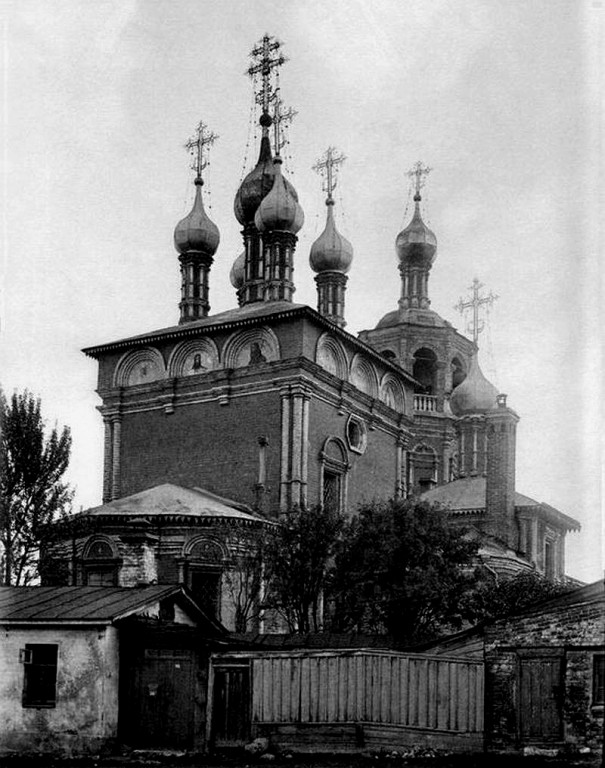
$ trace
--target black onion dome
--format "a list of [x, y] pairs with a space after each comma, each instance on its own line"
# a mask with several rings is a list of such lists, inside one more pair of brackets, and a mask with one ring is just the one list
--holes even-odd
[[400, 261], [421, 260], [430, 263], [434, 260], [437, 246], [437, 240], [435, 235], [425, 224], [421, 216], [419, 203], [421, 199], [419, 194], [414, 197], [415, 203], [415, 210], [412, 219], [408, 225], [396, 238], [396, 250]]
[[[259, 205], [272, 188], [275, 175], [275, 168], [268, 136], [262, 136], [259, 155], [256, 166], [249, 172], [242, 182], [236, 194], [234, 202], [234, 209], [235, 217], [241, 225], [252, 223]], [[294, 198], [298, 201], [298, 196], [294, 188], [286, 179], [283, 180]]]
[[194, 204], [189, 214], [176, 225], [174, 233], [174, 243], [179, 254], [190, 252], [203, 252], [213, 256], [219, 246], [220, 236], [218, 228], [207, 215], [204, 208], [201, 191], [202, 180], [198, 178], [195, 180], [196, 190]]

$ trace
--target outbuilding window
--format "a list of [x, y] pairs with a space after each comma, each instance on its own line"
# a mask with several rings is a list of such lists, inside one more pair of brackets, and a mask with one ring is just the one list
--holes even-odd
[[593, 657], [593, 697], [592, 702], [593, 706], [601, 706], [605, 705], [605, 654], [598, 654]]
[[22, 707], [54, 707], [56, 703], [56, 689], [58, 646], [54, 644], [27, 644], [22, 655], [24, 667], [24, 683], [22, 701]]

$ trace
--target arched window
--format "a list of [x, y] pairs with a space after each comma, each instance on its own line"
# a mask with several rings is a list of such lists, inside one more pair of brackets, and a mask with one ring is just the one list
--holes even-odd
[[325, 510], [340, 512], [344, 510], [346, 502], [346, 477], [349, 467], [346, 446], [338, 437], [328, 437], [324, 443], [322, 450], [319, 455], [320, 463], [320, 503]]
[[207, 615], [214, 618], [220, 619], [222, 580], [225, 558], [225, 554], [221, 545], [213, 539], [203, 537], [196, 539], [188, 544], [185, 554], [186, 558], [186, 567], [185, 580], [187, 585], [191, 590], [198, 604]]
[[118, 586], [119, 569], [121, 562], [114, 542], [107, 537], [93, 537], [86, 544], [83, 552], [82, 573], [84, 586]]
[[451, 365], [452, 367], [452, 388], [457, 387], [466, 377], [466, 371], [463, 362], [457, 357], [453, 358]]
[[380, 354], [386, 359], [390, 361], [396, 362], [397, 358], [397, 357], [396, 353], [392, 350], [388, 349], [384, 349], [386, 350], [382, 350]]
[[412, 485], [414, 490], [420, 494], [434, 487], [437, 482], [437, 457], [434, 450], [429, 445], [419, 445], [414, 450], [412, 454]]
[[431, 350], [427, 348], [421, 348], [415, 352], [412, 375], [419, 383], [414, 391], [418, 394], [432, 395], [436, 394], [437, 384], [437, 359], [435, 353]]

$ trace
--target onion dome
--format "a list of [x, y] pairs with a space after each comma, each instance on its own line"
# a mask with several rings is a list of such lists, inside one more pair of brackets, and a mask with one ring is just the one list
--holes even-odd
[[310, 251], [310, 266], [315, 272], [334, 271], [346, 274], [350, 268], [353, 256], [353, 248], [349, 241], [337, 231], [334, 219], [333, 211], [334, 201], [329, 197], [326, 202], [327, 208], [327, 218], [326, 225], [322, 233], [313, 244]]
[[[234, 209], [235, 217], [241, 225], [253, 222], [255, 214], [261, 202], [271, 189], [273, 185], [275, 174], [275, 168], [268, 136], [264, 135], [261, 140], [259, 156], [256, 166], [247, 175], [242, 182], [236, 194], [234, 202]], [[285, 184], [296, 200], [298, 200], [298, 195], [290, 183], [284, 179]]]
[[412, 219], [408, 225], [396, 238], [396, 250], [400, 261], [417, 260], [425, 261], [431, 264], [435, 257], [437, 245], [437, 240], [435, 234], [424, 224], [420, 211], [420, 204], [421, 196], [417, 192], [414, 197], [415, 205], [415, 210]]
[[195, 180], [196, 190], [194, 203], [191, 212], [177, 224], [174, 233], [174, 241], [177, 251], [181, 254], [193, 251], [206, 253], [211, 256], [216, 252], [220, 239], [219, 230], [206, 214], [202, 199], [201, 188], [203, 184], [202, 179], [198, 177]]
[[243, 286], [245, 279], [245, 251], [243, 251], [235, 260], [231, 268], [229, 277], [232, 285], [237, 291]]
[[287, 183], [281, 172], [281, 157], [276, 157], [274, 161], [275, 174], [273, 186], [266, 196], [262, 199], [254, 218], [254, 222], [259, 232], [272, 231], [280, 231], [295, 234], [299, 231], [304, 222], [304, 214], [292, 185]]
[[450, 398], [450, 406], [453, 413], [458, 416], [481, 413], [497, 409], [497, 398], [499, 393], [495, 386], [485, 378], [479, 366], [476, 353], [472, 358], [469, 371], [466, 377], [453, 391]]

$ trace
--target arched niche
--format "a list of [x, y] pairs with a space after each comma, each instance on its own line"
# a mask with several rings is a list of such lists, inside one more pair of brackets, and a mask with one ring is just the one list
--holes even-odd
[[98, 535], [94, 535], [85, 544], [83, 552], [83, 559], [88, 560], [112, 560], [118, 557], [118, 554], [115, 542], [107, 536]]
[[208, 338], [182, 342], [174, 348], [168, 363], [169, 376], [182, 377], [200, 375], [220, 367], [218, 350], [213, 340]]
[[405, 394], [402, 386], [399, 380], [393, 374], [388, 373], [383, 376], [380, 384], [379, 399], [392, 409], [400, 413], [405, 413]]
[[350, 382], [360, 390], [368, 395], [375, 397], [377, 396], [378, 388], [376, 373], [372, 365], [359, 354], [356, 354], [351, 364], [350, 373]]
[[226, 553], [222, 544], [215, 539], [205, 536], [198, 536], [191, 540], [185, 545], [183, 553], [188, 560], [211, 565], [222, 565], [226, 559]]
[[316, 347], [315, 360], [317, 364], [336, 377], [341, 380], [347, 380], [348, 367], [347, 358], [343, 348], [339, 341], [327, 332], [319, 337]]
[[130, 386], [144, 384], [165, 378], [166, 372], [164, 361], [160, 352], [152, 346], [126, 353], [119, 361], [114, 375], [114, 386]]
[[428, 347], [424, 346], [416, 350], [413, 356], [413, 366], [412, 375], [419, 382], [414, 391], [418, 394], [434, 395], [437, 394], [437, 380], [438, 362], [436, 353]]
[[262, 327], [238, 332], [232, 335], [228, 340], [225, 346], [223, 355], [224, 367], [229, 368], [241, 368], [279, 360], [281, 356], [278, 338], [270, 328]]

